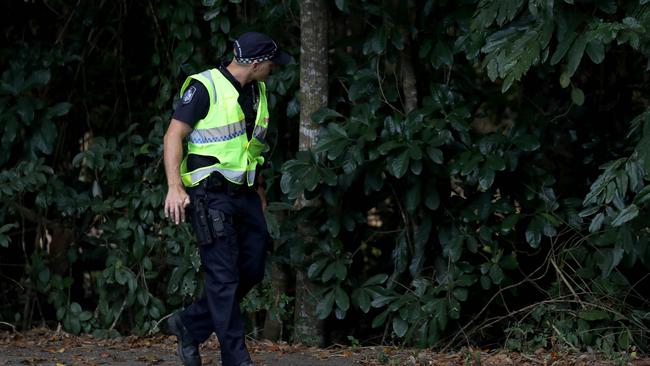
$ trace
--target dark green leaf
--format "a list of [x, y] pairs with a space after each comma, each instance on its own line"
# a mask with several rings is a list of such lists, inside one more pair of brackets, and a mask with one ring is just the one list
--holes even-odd
[[491, 287], [492, 281], [491, 283], [490, 277], [486, 276], [487, 275], [482, 275], [480, 278], [481, 287], [485, 290], [487, 290]]
[[578, 312], [578, 317], [582, 319], [590, 321], [601, 320], [609, 319], [609, 316], [607, 312], [603, 310], [597, 309], [593, 309], [589, 310], [582, 310]]
[[587, 44], [586, 51], [591, 60], [596, 64], [600, 64], [604, 60], [605, 54], [605, 50], [604, 45], [601, 40], [590, 40]]
[[59, 103], [48, 109], [48, 114], [49, 112], [52, 116], [56, 116], [59, 117], [67, 114], [72, 106], [72, 104], [70, 103], [65, 102], [63, 103]]
[[347, 293], [339, 286], [338, 285], [335, 289], [335, 299], [337, 306], [341, 309], [345, 311], [347, 311], [349, 307], [349, 297]]
[[321, 282], [327, 282], [333, 278], [336, 274], [337, 264], [338, 262], [334, 261], [336, 262], [332, 262], [328, 265], [327, 266], [323, 272], [321, 280], [323, 281]]
[[[568, 77], [572, 77], [579, 65], [583, 56], [587, 42], [587, 34], [581, 34], [576, 40], [570, 50], [568, 54], [567, 75]], [[575, 103], [581, 106], [581, 103]]]
[[591, 223], [589, 227], [589, 232], [594, 232], [599, 231], [604, 221], [605, 216], [603, 212], [602, 212], [597, 215], [594, 218]]
[[203, 18], [205, 21], [209, 21], [215, 18], [221, 11], [220, 7], [209, 11], [204, 14]]
[[620, 349], [623, 350], [628, 350], [631, 344], [632, 340], [632, 335], [629, 329], [625, 328], [619, 335], [618, 338], [617, 343]]
[[392, 171], [395, 177], [399, 178], [403, 177], [406, 172], [408, 168], [409, 162], [409, 156], [408, 151], [404, 151], [398, 156], [392, 159], [390, 164], [391, 164]]
[[388, 310], [386, 310], [380, 314], [373, 319], [372, 324], [372, 328], [376, 328], [384, 324], [385, 323], [387, 318], [390, 313]]
[[408, 329], [408, 322], [397, 316], [393, 318], [393, 330], [398, 337], [403, 337]]
[[571, 96], [573, 103], [579, 106], [583, 105], [585, 100], [585, 97], [583, 92], [582, 89], [581, 89], [577, 87], [573, 87], [572, 89]]
[[369, 310], [371, 306], [371, 299], [367, 292], [367, 291], [363, 290], [363, 289], [355, 293], [357, 294], [356, 299], [356, 300], [359, 305], [359, 307], [364, 313], [368, 313]]
[[339, 260], [334, 263], [336, 276], [340, 281], [344, 280], [347, 276], [347, 268], [345, 264], [342, 260]]
[[452, 293], [453, 293], [453, 296], [460, 301], [466, 301], [468, 296], [468, 290], [465, 288], [455, 288]]
[[371, 303], [372, 306], [376, 308], [382, 307], [389, 303], [398, 298], [398, 297], [392, 295], [388, 296], [382, 295], [380, 295], [375, 297]]
[[313, 113], [311, 117], [313, 122], [320, 124], [326, 121], [338, 118], [342, 118], [343, 116], [341, 114], [334, 110], [329, 108], [322, 108], [317, 111]]
[[443, 152], [439, 149], [432, 147], [428, 147], [427, 150], [427, 154], [431, 160], [438, 164], [443, 164], [444, 160], [443, 156]]
[[372, 286], [381, 284], [385, 282], [389, 275], [385, 274], [378, 274], [366, 280], [362, 286], [366, 287], [367, 286]]
[[318, 276], [325, 266], [329, 261], [329, 258], [323, 258], [313, 263], [309, 266], [308, 271], [307, 273], [309, 278], [314, 279]]
[[493, 265], [490, 268], [489, 275], [492, 282], [498, 285], [502, 282], [504, 278], [504, 274], [502, 270], [499, 265], [495, 264], [491, 264]]
[[463, 239], [461, 236], [457, 236], [451, 240], [444, 246], [443, 250], [443, 254], [453, 262], [455, 262], [459, 260], [461, 256], [463, 248]]
[[570, 77], [565, 73], [567, 72], [563, 72], [560, 77], [560, 84], [562, 88], [567, 88], [570, 84]]
[[36, 87], [45, 85], [50, 81], [51, 75], [50, 70], [38, 70], [33, 73], [27, 80], [25, 84], [26, 88]]
[[526, 240], [529, 244], [531, 247], [536, 248], [538, 247], [541, 241], [541, 228], [536, 225], [531, 224], [526, 231], [525, 236], [526, 236]]
[[426, 207], [431, 210], [436, 210], [439, 206], [440, 200], [438, 192], [435, 186], [436, 185], [429, 183], [425, 188], [425, 194], [426, 194], [424, 202]]
[[612, 222], [612, 225], [616, 227], [621, 225], [635, 218], [639, 215], [639, 211], [638, 207], [634, 204], [631, 204], [631, 205], [622, 210], [616, 217]]
[[[562, 60], [573, 43], [578, 34], [573, 31], [571, 31], [564, 35], [564, 36], [560, 41], [556, 50], [552, 56], [550, 62], [552, 66], [558, 63]], [[569, 78], [572, 75], [568, 75]]]
[[504, 219], [501, 225], [501, 231], [505, 233], [509, 232], [514, 228], [517, 223], [519, 219], [519, 215], [517, 214], [511, 214]]
[[329, 290], [318, 303], [316, 308], [316, 312], [320, 320], [327, 318], [331, 312], [335, 301], [334, 290]]
[[228, 17], [226, 16], [225, 16], [221, 18], [220, 27], [221, 31], [225, 34], [228, 34], [230, 31], [230, 21]]
[[519, 265], [517, 261], [516, 256], [513, 254], [502, 257], [498, 265], [507, 270], [512, 270], [516, 269]]
[[121, 285], [125, 285], [127, 283], [129, 275], [128, 271], [126, 269], [120, 268], [121, 269], [116, 269], [115, 274], [115, 279], [117, 283]]

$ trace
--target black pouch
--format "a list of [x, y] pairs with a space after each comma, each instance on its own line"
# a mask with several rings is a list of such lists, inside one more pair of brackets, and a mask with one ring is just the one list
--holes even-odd
[[190, 215], [189, 216], [193, 227], [197, 242], [200, 245], [206, 245], [212, 243], [212, 237], [211, 228], [208, 216], [204, 206], [201, 201], [200, 203], [188, 205], [187, 209]]
[[223, 211], [215, 209], [208, 209], [208, 213], [210, 220], [210, 226], [212, 230], [214, 237], [222, 237], [226, 236], [226, 229], [225, 224], [228, 220], [228, 216], [225, 215]]

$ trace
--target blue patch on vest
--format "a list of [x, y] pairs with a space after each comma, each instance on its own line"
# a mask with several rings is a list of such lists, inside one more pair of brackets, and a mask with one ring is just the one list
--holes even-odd
[[194, 86], [190, 86], [185, 92], [183, 96], [182, 101], [183, 104], [187, 104], [191, 102], [196, 91], [196, 89]]

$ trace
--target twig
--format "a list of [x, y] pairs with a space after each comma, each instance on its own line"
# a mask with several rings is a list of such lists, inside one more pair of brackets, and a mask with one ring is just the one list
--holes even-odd
[[571, 103], [565, 112], [561, 114], [556, 116], [549, 121], [549, 123], [553, 123], [556, 120], [566, 116], [571, 110], [573, 106], [573, 103]]
[[148, 1], [148, 4], [153, 17], [156, 28], [161, 41], [166, 52], [164, 53], [167, 57], [168, 62], [171, 66], [172, 62], [172, 58], [170, 52], [170, 47], [168, 47], [166, 43], [155, 11], [151, 2], [152, 1]]
[[550, 262], [555, 269], [558, 275], [562, 281], [563, 281], [570, 291], [574, 296], [575, 300], [579, 302], [582, 308], [582, 309], [586, 309], [586, 306], [584, 305], [571, 285], [565, 277], [562, 272], [557, 265], [553, 257], [550, 257]]
[[55, 40], [55, 44], [59, 44], [62, 38], [62, 37], [75, 13], [76, 9], [79, 7], [81, 0], [78, 0], [77, 3], [72, 10], [70, 15], [67, 20], [59, 34], [56, 41]]
[[563, 341], [570, 346], [571, 349], [576, 352], [579, 352], [579, 349], [575, 347], [572, 343], [568, 341], [555, 325], [556, 324], [552, 324], [552, 328]]
[[47, 8], [55, 14], [56, 14], [57, 17], [59, 17], [62, 15], [54, 9], [49, 3], [48, 5], [48, 0], [44, 0], [43, 3]]
[[122, 313], [126, 306], [127, 301], [127, 297], [126, 296], [121, 306], [119, 311], [116, 316], [112, 324], [109, 329], [109, 331], [113, 330], [117, 323]]
[[[393, 70], [393, 75], [395, 80], [396, 86], [395, 90], [396, 90], [400, 103], [405, 111], [407, 110], [406, 105], [403, 98], [402, 97], [399, 86], [401, 85], [396, 72], [394, 71]], [[406, 94], [406, 91], [403, 92]]]
[[[626, 294], [623, 300], [623, 303], [625, 303], [628, 297], [632, 291], [637, 292], [637, 295], [641, 295], [635, 290], [635, 287], [649, 276], [650, 276], [650, 273], [649, 273], [645, 275], [631, 286], [629, 291]], [[640, 300], [641, 298], [646, 305], [648, 302], [643, 296], [640, 296]]]
[[404, 222], [405, 227], [404, 228], [405, 235], [407, 242], [409, 248], [413, 248], [413, 244], [410, 235], [409, 225], [409, 221], [404, 209], [401, 204], [400, 201], [399, 197], [393, 185], [389, 182], [389, 185], [394, 196], [400, 212], [401, 217]]
[[537, 364], [544, 364], [544, 362], [543, 362], [538, 359], [536, 359], [523, 353], [520, 353], [519, 355], [524, 358], [528, 359], [528, 360]]
[[383, 345], [385, 344], [385, 340], [387, 335], [388, 329], [391, 323], [392, 319], [392, 315], [391, 313], [388, 317], [384, 331], [380, 344]]
[[173, 313], [170, 313], [159, 320], [155, 325], [149, 332], [148, 334], [149, 336], [153, 335], [156, 330], [159, 330], [159, 325], [164, 321], [170, 317]]
[[449, 66], [446, 72], [446, 78], [445, 82], [446, 86], [449, 86], [451, 79], [451, 75], [453, 68], [454, 63], [453, 62], [453, 56], [452, 58], [452, 62]]
[[[25, 290], [23, 286], [18, 282], [11, 278], [1, 273], [0, 272], [0, 276], [5, 278], [13, 282], [19, 287], [21, 291], [23, 291]], [[24, 268], [24, 265], [18, 265], [18, 264], [14, 266], [19, 266], [22, 268]], [[9, 266], [8, 264], [4, 264], [1, 266]]]
[[[460, 329], [460, 332], [456, 332], [452, 339], [442, 348], [441, 352], [445, 352], [455, 341], [460, 333], [462, 333], [473, 323], [477, 320], [484, 311], [486, 311], [490, 304], [503, 292], [511, 288], [513, 288], [527, 282], [535, 282], [528, 277], [519, 282], [499, 289], [488, 301], [475, 317], [474, 317], [466, 324]], [[542, 265], [535, 269], [532, 274], [534, 274], [544, 266]], [[515, 311], [514, 313], [510, 313], [504, 317], [507, 317], [519, 311]], [[548, 263], [547, 268], [548, 270]]]
[[380, 64], [379, 56], [377, 60], [376, 71], [378, 84], [382, 97], [383, 101], [392, 109], [398, 113], [402, 116], [405, 116], [404, 112], [399, 110], [388, 101], [384, 93], [382, 85], [382, 80], [380, 76], [379, 67], [379, 62]]

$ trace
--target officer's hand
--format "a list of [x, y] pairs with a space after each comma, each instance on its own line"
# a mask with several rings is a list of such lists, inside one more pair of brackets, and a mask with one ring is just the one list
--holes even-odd
[[166, 197], [164, 210], [166, 218], [171, 218], [174, 223], [178, 224], [185, 221], [185, 207], [190, 204], [190, 199], [188, 195], [182, 186], [170, 186]]

